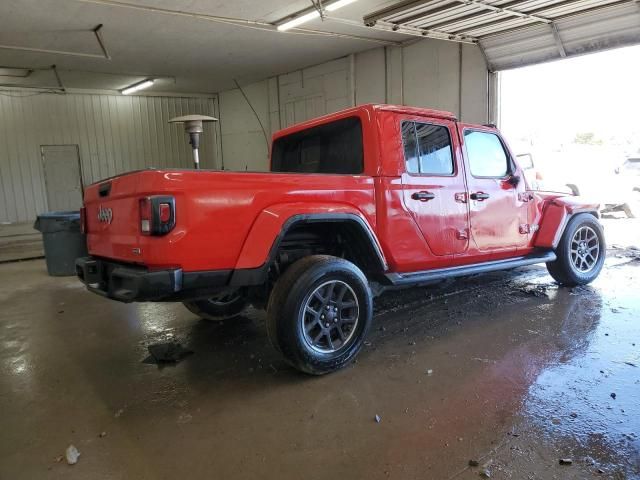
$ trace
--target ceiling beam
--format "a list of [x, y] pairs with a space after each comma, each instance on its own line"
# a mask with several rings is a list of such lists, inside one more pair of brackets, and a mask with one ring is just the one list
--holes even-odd
[[483, 44], [479, 41], [478, 40], [477, 45], [484, 59], [488, 73], [495, 73], [495, 70], [492, 63], [487, 55], [486, 51]]
[[94, 34], [99, 45], [102, 51], [105, 58], [110, 60], [112, 58], [111, 57], [106, 47], [106, 45], [103, 37], [102, 36], [101, 29], [102, 31], [103, 24], [98, 24], [93, 30]]
[[[486, 0], [456, 0], [445, 5], [405, 17], [395, 23], [405, 25], [425, 17], [447, 12], [454, 13], [461, 5], [474, 6], [487, 11], [495, 13], [502, 13], [511, 16], [530, 19], [541, 23], [550, 24], [551, 20], [547, 18], [535, 15], [530, 12], [523, 12], [514, 8], [512, 8], [522, 4], [524, 0], [515, 0], [505, 4], [497, 6], [486, 3]], [[408, 10], [425, 6], [430, 2], [422, 0], [412, 0], [399, 3], [365, 16], [363, 20], [366, 25], [370, 26], [379, 20], [395, 15], [400, 15]], [[475, 11], [474, 13], [435, 24], [428, 24], [423, 27], [430, 30], [440, 28], [444, 26], [475, 18], [482, 15]]]
[[[566, 19], [615, 7], [636, 3], [640, 0], [619, 0], [607, 4], [594, 6], [577, 11], [553, 17], [553, 21], [555, 22]], [[531, 25], [523, 25], [493, 32], [487, 34], [479, 35], [474, 38], [484, 39], [495, 36], [512, 33], [530, 28]], [[578, 3], [583, 0], [573, 0], [569, 1], [561, 2], [563, 5], [567, 4]], [[469, 29], [465, 29], [465, 32], [484, 28], [484, 26], [478, 26]], [[547, 6], [546, 9], [557, 8], [557, 4], [556, 6]], [[463, 32], [454, 32], [460, 34]]]
[[26, 46], [14, 45], [0, 45], [0, 49], [17, 50], [22, 51], [53, 54], [94, 58], [100, 58], [108, 60], [112, 60], [108, 52], [103, 38], [101, 34], [102, 24], [100, 24], [90, 30], [94, 35], [100, 49], [102, 53], [98, 54], [85, 52], [77, 52], [62, 50], [45, 49]]
[[[400, 15], [408, 10], [425, 6], [433, 2], [430, 0], [406, 0], [399, 3], [394, 4], [390, 6], [376, 11], [363, 17], [364, 24], [368, 26], [372, 26], [379, 20], [395, 15]], [[457, 0], [452, 0], [449, 4], [423, 12], [419, 16], [424, 16], [436, 14], [449, 10], [457, 6]]]
[[[444, 13], [449, 11], [455, 16], [455, 10], [459, 8], [458, 3], [444, 7], [440, 7], [437, 12], [435, 11], [431, 11], [424, 13], [414, 15], [402, 19], [401, 23], [410, 23], [421, 20], [426, 17], [440, 13]], [[433, 29], [437, 29], [448, 25], [475, 18], [478, 16], [478, 12], [473, 12], [473, 13], [440, 21], [436, 23], [429, 23], [423, 26], [424, 28]], [[507, 5], [517, 4], [522, 0], [515, 0]]]
[[[431, 38], [448, 41], [453, 41], [461, 43], [476, 44], [478, 40], [472, 36], [464, 35], [458, 35], [424, 29], [406, 25], [401, 25], [394, 23], [378, 20], [372, 25], [366, 27], [370, 29], [409, 35], [424, 38]], [[327, 16], [327, 20], [335, 21], [346, 24], [364, 26], [362, 23], [354, 21], [342, 19], [337, 19]]]
[[59, 74], [56, 68], [55, 64], [51, 66], [51, 70], [52, 70], [56, 79], [59, 89], [63, 92], [67, 91], [66, 90]]
[[[450, 18], [434, 23], [427, 23], [427, 25], [418, 25], [422, 28], [433, 29], [438, 29], [445, 28], [452, 25], [469, 20], [471, 20], [488, 14], [475, 12], [466, 15]], [[455, 15], [455, 11], [461, 6], [456, 4], [452, 6], [443, 7], [424, 13], [414, 15], [402, 19], [399, 23], [403, 24], [418, 21], [425, 17], [448, 11]], [[503, 4], [503, 8], [506, 8], [522, 4], [522, 0], [515, 0], [506, 4]]]
[[[549, 11], [560, 7], [569, 6], [582, 3], [585, 1], [583, 0], [566, 0], [534, 9], [526, 13], [534, 15], [540, 13], [544, 14]], [[513, 18], [503, 18], [467, 27], [461, 30], [456, 30], [455, 33], [462, 34], [472, 31], [499, 25], [504, 22], [513, 21]], [[557, 20], [557, 17], [553, 17], [553, 21]]]
[[562, 58], [566, 58], [567, 54], [566, 53], [565, 48], [559, 33], [556, 23], [552, 22], [550, 25], [551, 30], [557, 47], [560, 55]]
[[[524, 12], [511, 8], [507, 5], [497, 6], [489, 4], [484, 0], [457, 0], [459, 4], [470, 5], [474, 5], [486, 10], [496, 13], [504, 13], [509, 15], [533, 20], [539, 22], [549, 24], [553, 23], [550, 19], [533, 14], [533, 12]], [[513, 4], [518, 4], [518, 2], [511, 2]], [[526, 2], [519, 2], [521, 4]]]
[[[193, 12], [139, 4], [118, 0], [73, 0], [80, 3], [101, 5], [111, 7], [116, 7], [170, 16], [189, 18], [241, 27], [261, 30], [267, 32], [272, 32], [278, 35], [284, 34], [278, 31], [276, 25], [266, 22], [241, 18], [226, 17], [202, 13]], [[286, 34], [293, 35], [313, 35], [329, 37], [345, 38], [366, 41], [384, 45], [396, 45], [399, 43], [376, 38], [353, 35], [346, 33], [334, 32], [297, 27], [294, 31], [285, 32]]]

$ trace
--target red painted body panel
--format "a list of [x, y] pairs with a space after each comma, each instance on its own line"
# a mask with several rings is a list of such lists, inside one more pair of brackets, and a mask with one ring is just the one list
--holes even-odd
[[[365, 176], [325, 175], [306, 175], [271, 173], [241, 173], [183, 170], [149, 170], [113, 178], [111, 192], [108, 198], [99, 198], [97, 184], [86, 189], [85, 194], [89, 253], [95, 256], [142, 264], [154, 268], [180, 266], [186, 271], [234, 269], [253, 223], [264, 210], [278, 204], [324, 204], [327, 213], [341, 204], [358, 213], [375, 229], [376, 217], [373, 178]], [[176, 227], [165, 236], [139, 236], [138, 198], [158, 194], [174, 195], [176, 203]], [[109, 226], [98, 222], [98, 210], [101, 206], [113, 209], [113, 220]], [[246, 268], [250, 266], [249, 257], [242, 260]], [[252, 267], [259, 267], [264, 261], [265, 257]], [[137, 255], [133, 249], [140, 249]]]
[[[501, 259], [516, 254], [519, 249], [526, 248], [529, 240], [528, 235], [520, 233], [519, 225], [528, 224], [528, 204], [521, 200], [521, 196], [527, 188], [521, 169], [516, 165], [516, 169], [512, 174], [520, 177], [522, 181], [515, 187], [508, 182], [508, 176], [503, 178], [487, 178], [475, 177], [470, 173], [468, 156], [464, 147], [464, 134], [465, 130], [483, 131], [500, 135], [496, 128], [467, 124], [458, 124], [459, 133], [467, 176], [467, 185], [469, 196], [473, 193], [484, 193], [489, 194], [488, 200], [478, 201], [469, 198], [469, 213], [471, 237], [472, 242], [466, 255], [474, 257], [476, 261]], [[514, 158], [504, 140], [500, 137], [505, 147], [512, 159]]]
[[[89, 253], [94, 256], [148, 266], [151, 270], [179, 266], [185, 271], [248, 269], [263, 265], [284, 223], [294, 215], [322, 213], [347, 213], [359, 216], [376, 236], [390, 271], [404, 273], [473, 263], [522, 255], [536, 247], [551, 248], [568, 215], [578, 211], [595, 210], [598, 206], [573, 197], [528, 192], [521, 169], [515, 171], [523, 179], [515, 188], [504, 179], [479, 179], [469, 176], [462, 130], [469, 128], [498, 132], [487, 127], [457, 123], [452, 113], [422, 109], [381, 105], [364, 105], [299, 124], [276, 133], [274, 139], [323, 123], [358, 115], [362, 123], [365, 165], [363, 175], [298, 174], [177, 170], [147, 170], [121, 175], [87, 187], [85, 197]], [[455, 174], [450, 177], [408, 175], [405, 171], [400, 125], [403, 119], [435, 123], [449, 127], [455, 158]], [[145, 236], [140, 234], [138, 199], [151, 195], [170, 195], [175, 197], [176, 227], [165, 236]], [[472, 202], [467, 195], [473, 191], [491, 192], [491, 202]], [[410, 197], [419, 190], [436, 193], [434, 200], [422, 203]], [[109, 224], [97, 221], [100, 207], [113, 209], [113, 221]], [[109, 196], [99, 197], [99, 184], [111, 181]], [[523, 226], [540, 225], [538, 231], [520, 233]]]
[[377, 221], [376, 232], [388, 263], [390, 271], [403, 273], [450, 266], [451, 256], [435, 256], [431, 251], [415, 220], [407, 211], [404, 201], [404, 189], [400, 178], [388, 177], [379, 177], [375, 179], [376, 191]]
[[[237, 262], [235, 268], [241, 269], [246, 268], [254, 268], [262, 265], [269, 254], [275, 240], [282, 230], [285, 223], [290, 219], [298, 215], [329, 214], [349, 214], [356, 215], [361, 218], [373, 233], [374, 229], [368, 221], [376, 216], [365, 217], [361, 211], [353, 205], [327, 202], [316, 203], [310, 202], [292, 202], [272, 205], [260, 212], [253, 224], [245, 240]], [[381, 250], [379, 243], [377, 247]]]
[[535, 222], [540, 226], [532, 241], [533, 247], [544, 248], [555, 248], [559, 241], [566, 223], [571, 215], [584, 212], [592, 213], [597, 216], [599, 208], [599, 204], [584, 200], [579, 197], [570, 196], [566, 197], [555, 194], [549, 194], [537, 193], [536, 212], [536, 218]]

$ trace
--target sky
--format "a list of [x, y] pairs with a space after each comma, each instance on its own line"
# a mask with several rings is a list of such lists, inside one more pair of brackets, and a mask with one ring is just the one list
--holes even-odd
[[501, 129], [512, 144], [523, 141], [556, 146], [571, 143], [577, 133], [592, 132], [607, 144], [633, 151], [640, 149], [640, 46], [633, 46], [544, 64], [501, 72]]

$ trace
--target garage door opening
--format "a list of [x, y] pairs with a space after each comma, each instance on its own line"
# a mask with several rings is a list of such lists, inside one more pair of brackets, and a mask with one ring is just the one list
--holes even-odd
[[527, 176], [537, 189], [569, 191], [594, 199], [602, 203], [604, 217], [640, 217], [640, 94], [638, 90], [640, 75], [640, 45], [555, 62], [506, 71], [500, 74], [500, 124], [513, 149], [530, 168]]

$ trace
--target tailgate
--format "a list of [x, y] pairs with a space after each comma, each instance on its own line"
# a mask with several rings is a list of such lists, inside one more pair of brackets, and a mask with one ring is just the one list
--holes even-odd
[[86, 220], [87, 240], [91, 255], [129, 262], [143, 262], [136, 250], [140, 244], [139, 217], [139, 204], [138, 186], [143, 172], [133, 172], [91, 185], [85, 189], [84, 199]]

